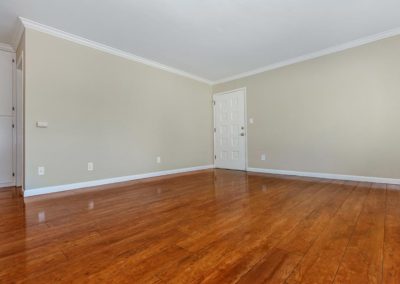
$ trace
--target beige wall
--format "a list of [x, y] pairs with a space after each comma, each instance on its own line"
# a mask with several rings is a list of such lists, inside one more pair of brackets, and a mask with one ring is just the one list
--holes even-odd
[[[368, 176], [394, 178], [400, 178], [400, 36], [377, 42], [315, 59], [214, 86], [214, 93], [247, 86], [247, 116], [254, 118], [254, 124], [249, 124], [248, 135], [249, 166], [259, 168]], [[261, 161], [260, 156], [264, 152], [267, 156], [267, 161]]]
[[[211, 87], [206, 84], [80, 45], [36, 31], [27, 29], [25, 34], [26, 70], [26, 189], [131, 175], [155, 171], [207, 165], [212, 164], [212, 124]], [[50, 126], [46, 129], [36, 128], [35, 121], [47, 121]], [[37, 166], [46, 166], [45, 176], [37, 176]], [[88, 161], [94, 162], [95, 171], [87, 172]], [[162, 164], [156, 164], [156, 156], [162, 156]]]

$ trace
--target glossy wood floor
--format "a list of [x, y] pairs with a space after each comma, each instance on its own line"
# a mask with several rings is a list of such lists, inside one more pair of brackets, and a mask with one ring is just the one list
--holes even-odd
[[190, 174], [134, 182], [110, 186], [104, 189], [71, 192], [22, 200], [13, 189], [0, 190], [0, 283], [237, 283], [400, 283], [400, 187], [365, 183], [293, 178], [219, 170], [209, 170]]

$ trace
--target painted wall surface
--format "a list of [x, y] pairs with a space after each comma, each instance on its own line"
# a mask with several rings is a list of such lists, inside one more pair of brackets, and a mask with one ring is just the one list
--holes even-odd
[[[271, 169], [393, 178], [400, 178], [400, 36], [396, 36], [352, 49], [225, 83], [213, 86], [213, 93], [226, 91], [243, 87], [247, 87], [247, 110], [248, 118], [254, 118], [254, 124], [249, 124], [248, 135], [249, 167]], [[261, 161], [261, 156], [265, 152], [267, 161]]]
[[[26, 188], [29, 189], [145, 173], [157, 171], [207, 165], [212, 164], [213, 144], [211, 94], [211, 87], [203, 83], [109, 54], [37, 31], [28, 28], [25, 33], [26, 89], [25, 112]], [[36, 121], [48, 121], [48, 128], [36, 128]], [[38, 166], [45, 166], [45, 176], [38, 176]], [[87, 169], [87, 162], [93, 162], [95, 170], [90, 173]], [[162, 164], [156, 164], [156, 156], [161, 156]]]

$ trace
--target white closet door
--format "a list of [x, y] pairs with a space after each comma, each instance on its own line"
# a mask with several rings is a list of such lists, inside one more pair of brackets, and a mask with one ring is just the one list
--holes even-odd
[[0, 187], [13, 185], [14, 181], [13, 172], [13, 136], [12, 121], [12, 117], [0, 116]]
[[13, 62], [12, 64], [13, 54], [8, 52], [0, 51], [0, 187], [14, 185], [13, 168], [13, 112], [12, 108], [13, 106]]
[[8, 52], [0, 51], [0, 116], [13, 116], [12, 107], [12, 79], [13, 81], [12, 74], [12, 64], [13, 54]]

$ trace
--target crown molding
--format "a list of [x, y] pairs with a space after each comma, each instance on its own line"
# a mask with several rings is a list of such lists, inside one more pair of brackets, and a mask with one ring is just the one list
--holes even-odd
[[11, 43], [12, 46], [14, 50], [17, 50], [18, 47], [22, 38], [24, 31], [24, 26], [21, 20], [21, 18], [18, 18], [17, 24], [15, 28], [14, 29], [13, 37]]
[[235, 80], [265, 72], [298, 63], [313, 59], [342, 51], [360, 46], [394, 36], [400, 35], [400, 26], [399, 28], [393, 29], [380, 33], [362, 38], [342, 44], [318, 51], [276, 63], [259, 68], [222, 79], [214, 81], [213, 85], [224, 83]]
[[21, 17], [20, 17], [15, 31], [11, 46], [0, 44], [0, 49], [8, 48], [8, 51], [14, 52], [17, 48], [24, 32], [24, 28], [29, 28], [89, 47], [130, 60], [185, 77], [211, 85], [214, 85], [228, 82], [273, 70], [320, 57], [360, 46], [394, 36], [400, 35], [400, 27], [345, 43], [321, 50], [272, 64], [259, 68], [221, 79], [212, 81], [166, 65], [162, 64], [158, 62], [141, 57], [134, 54], [117, 49], [64, 31]]
[[[111, 54], [130, 60], [137, 62], [159, 69], [175, 74], [211, 85], [214, 82], [178, 69], [162, 64], [158, 62], [141, 57], [128, 52], [123, 51], [88, 39], [45, 25], [25, 18], [19, 17], [20, 20], [24, 28], [28, 28], [52, 35], [53, 36], [60, 38], [86, 46], [92, 48]], [[19, 40], [14, 40], [19, 42], [23, 32], [17, 31], [15, 38], [19, 38]]]

